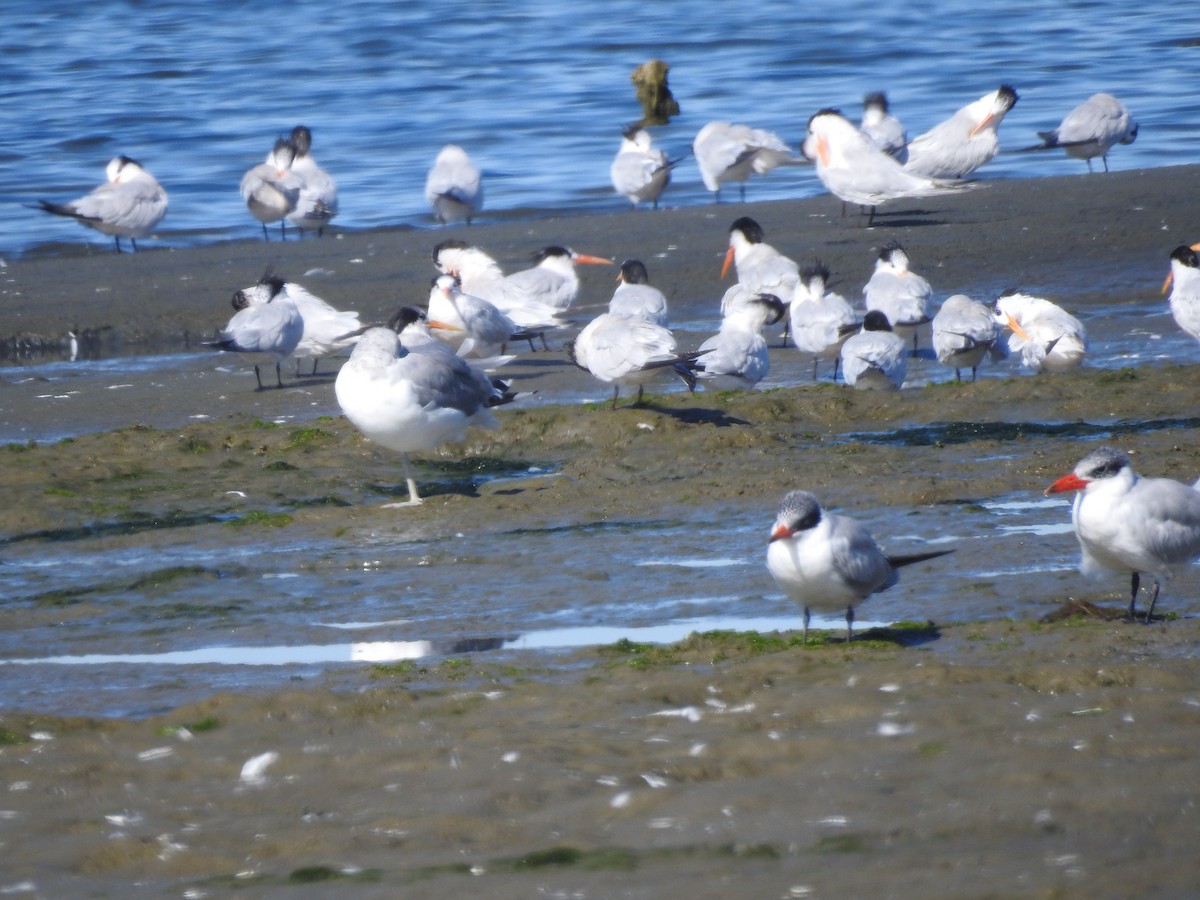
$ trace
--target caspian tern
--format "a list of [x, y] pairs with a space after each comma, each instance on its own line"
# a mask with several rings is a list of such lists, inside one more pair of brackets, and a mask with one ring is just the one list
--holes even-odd
[[880, 148], [836, 109], [822, 109], [812, 116], [808, 124], [808, 134], [803, 146], [804, 155], [815, 162], [817, 175], [828, 190], [844, 202], [856, 204], [870, 211], [866, 225], [872, 225], [876, 207], [890, 200], [931, 196], [965, 190], [969, 185], [926, 177], [909, 171]]
[[[303, 318], [297, 306], [286, 292], [284, 280], [273, 275], [266, 275], [262, 283], [269, 297], [263, 302], [253, 300], [240, 290], [233, 294], [232, 304], [236, 312], [215, 340], [203, 344], [220, 350], [247, 354], [256, 360], [263, 356], [275, 361], [278, 388], [282, 388], [281, 363], [295, 352], [304, 332]], [[254, 370], [259, 391], [263, 389], [258, 361], [254, 362]]]
[[465, 357], [484, 358], [493, 357], [502, 352], [508, 341], [527, 339], [528, 335], [520, 331], [513, 321], [489, 301], [463, 292], [456, 276], [445, 274], [434, 279], [428, 302], [428, 318], [447, 326], [436, 330], [436, 337], [460, 355]]
[[61, 204], [40, 200], [36, 207], [46, 212], [74, 219], [81, 224], [113, 237], [117, 253], [121, 252], [120, 239], [127, 236], [135, 252], [137, 238], [144, 237], [153, 231], [166, 214], [168, 207], [168, 196], [157, 180], [134, 160], [126, 156], [117, 156], [106, 165], [106, 181], [83, 197]]
[[827, 292], [826, 286], [831, 275], [828, 267], [820, 262], [803, 268], [790, 305], [790, 334], [792, 342], [803, 353], [811, 355], [813, 360], [813, 380], [817, 381], [818, 363], [822, 360], [832, 360], [835, 364], [833, 378], [836, 382], [842, 346], [847, 339], [859, 331], [861, 324], [848, 302], [839, 294]]
[[1008, 346], [1010, 353], [1020, 353], [1023, 365], [1038, 372], [1051, 372], [1064, 371], [1079, 365], [1087, 351], [1086, 330], [1080, 321], [1050, 301], [1017, 292], [1011, 292], [1000, 296], [995, 305], [997, 323], [1011, 329]]
[[748, 302], [739, 304], [723, 319], [718, 333], [701, 344], [694, 364], [698, 377], [718, 389], [752, 389], [765, 377], [769, 369], [768, 346], [761, 333], [764, 326], [775, 324], [786, 315], [787, 307], [779, 298], [768, 294], [762, 294]]
[[1056, 480], [1045, 490], [1045, 494], [1079, 491], [1073, 502], [1072, 519], [1082, 553], [1080, 569], [1086, 575], [1099, 575], [1103, 570], [1132, 571], [1131, 596], [1127, 618], [1134, 621], [1141, 572], [1153, 577], [1154, 586], [1144, 621], [1150, 623], [1162, 583], [1200, 556], [1200, 493], [1193, 487], [1168, 478], [1141, 478], [1134, 472], [1128, 455], [1110, 448], [1101, 448], [1084, 457], [1070, 474]]
[[306, 229], [316, 229], [319, 237], [323, 234], [323, 229], [338, 213], [337, 187], [333, 178], [319, 166], [311, 154], [311, 130], [302, 124], [292, 130], [290, 138], [295, 148], [295, 155], [291, 170], [302, 182], [296, 207], [287, 217], [302, 233]]
[[385, 508], [417, 505], [422, 502], [410, 472], [409, 453], [431, 450], [443, 444], [463, 441], [468, 427], [494, 428], [499, 427], [491, 409], [514, 399], [503, 382], [492, 381], [486, 374], [442, 344], [416, 333], [422, 330], [422, 314], [412, 307], [403, 307], [387, 325], [371, 324], [361, 328], [355, 349], [339, 371], [334, 390], [343, 414], [370, 440], [403, 455], [409, 499], [406, 503], [385, 504]]
[[882, 92], [871, 92], [864, 97], [860, 129], [878, 148], [901, 164], [907, 161], [907, 132], [900, 120], [890, 113], [886, 94]]
[[913, 353], [917, 351], [919, 326], [930, 321], [929, 308], [932, 297], [932, 288], [927, 280], [911, 271], [907, 253], [897, 241], [891, 241], [880, 249], [872, 275], [862, 290], [867, 311], [878, 310], [884, 313], [895, 331], [904, 336], [912, 335]]
[[645, 266], [640, 260], [633, 259], [622, 262], [619, 283], [609, 303], [608, 312], [617, 315], [639, 317], [658, 325], [668, 328], [668, 309], [665, 295], [649, 283], [649, 277]]
[[885, 314], [876, 309], [866, 313], [860, 332], [849, 337], [842, 346], [840, 355], [843, 377], [848, 385], [861, 389], [894, 391], [902, 388], [907, 368], [906, 341], [893, 332]]
[[1139, 125], [1133, 121], [1130, 112], [1119, 100], [1107, 93], [1097, 93], [1069, 112], [1056, 130], [1037, 132], [1043, 143], [1024, 149], [1035, 150], [1063, 148], [1069, 156], [1086, 160], [1089, 172], [1093, 172], [1092, 159], [1098, 156], [1102, 158], [1105, 172], [1108, 172], [1107, 153], [1116, 144], [1132, 144], [1137, 137]]
[[657, 210], [659, 198], [670, 181], [672, 162], [668, 161], [665, 152], [652, 148], [652, 138], [647, 130], [638, 126], [631, 126], [625, 130], [620, 147], [610, 166], [610, 176], [615, 191], [626, 197], [635, 208], [641, 202], [651, 202]]
[[721, 186], [727, 182], [739, 182], [742, 198], [745, 202], [745, 182], [752, 174], [765, 175], [781, 165], [799, 164], [803, 161], [782, 139], [772, 132], [742, 124], [715, 121], [708, 123], [701, 128], [693, 142], [693, 150], [704, 185], [718, 199]]
[[691, 362], [697, 354], [677, 354], [675, 338], [668, 329], [641, 318], [604, 313], [593, 319], [567, 347], [567, 354], [575, 364], [588, 371], [597, 379], [614, 387], [612, 408], [616, 408], [621, 385], [637, 385], [639, 391], [633, 405], [641, 404], [645, 383], [669, 371], [680, 377], [690, 390], [694, 390], [695, 382]]
[[533, 256], [534, 266], [508, 275], [508, 281], [536, 302], [550, 306], [561, 312], [569, 309], [579, 295], [580, 284], [575, 264], [602, 265], [613, 265], [612, 260], [577, 252], [571, 248], [554, 245], [543, 248]]
[[1018, 95], [1010, 85], [1003, 85], [996, 90], [961, 108], [952, 116], [908, 143], [909, 156], [904, 168], [909, 172], [934, 178], [953, 179], [964, 178], [995, 157], [999, 149], [997, 130], [1006, 113], [1017, 103]]
[[767, 555], [767, 567], [779, 587], [803, 609], [803, 639], [806, 644], [812, 610], [827, 612], [844, 612], [847, 628], [847, 643], [851, 640], [856, 607], [871, 595], [887, 590], [898, 582], [898, 568], [952, 553], [951, 549], [888, 557], [863, 524], [852, 518], [823, 511], [815, 495], [797, 489], [784, 496], [771, 532]]
[[1164, 292], [1170, 287], [1172, 291], [1169, 300], [1171, 312], [1180, 329], [1200, 341], [1200, 261], [1195, 248], [1182, 245], [1173, 250], [1170, 256], [1171, 270], [1163, 287]]
[[240, 192], [252, 216], [262, 224], [264, 239], [269, 240], [267, 225], [279, 221], [281, 228], [281, 238], [285, 237], [285, 218], [295, 210], [300, 197], [303, 181], [291, 171], [297, 149], [288, 138], [279, 138], [264, 162], [255, 166], [246, 172], [240, 184]]
[[745, 286], [754, 294], [770, 294], [788, 301], [794, 292], [799, 279], [799, 269], [796, 263], [766, 242], [764, 231], [756, 221], [749, 217], [739, 217], [731, 224], [729, 232], [729, 244], [721, 271], [722, 279], [726, 276], [731, 266], [735, 268], [738, 281]]
[[268, 272], [254, 285], [244, 288], [235, 295], [234, 304], [237, 308], [241, 303], [260, 304], [270, 303], [278, 293], [284, 293], [297, 307], [303, 320], [303, 331], [300, 341], [291, 355], [297, 360], [297, 370], [301, 359], [313, 359], [312, 374], [316, 374], [320, 358], [336, 354], [353, 346], [355, 339], [344, 336], [362, 326], [357, 311], [340, 311], [299, 284], [292, 282], [284, 282]]
[[425, 198], [434, 211], [436, 217], [443, 225], [453, 222], [464, 221], [469, 224], [474, 216], [483, 205], [482, 171], [473, 163], [464, 149], [451, 143], [442, 148], [427, 175], [425, 186]]
[[975, 381], [978, 366], [986, 355], [991, 354], [993, 359], [1004, 357], [1004, 346], [1000, 341], [1000, 329], [991, 310], [985, 305], [963, 294], [955, 294], [945, 300], [932, 321], [932, 342], [938, 361], [954, 368], [956, 381], [961, 381], [960, 369], [970, 367], [973, 382]]

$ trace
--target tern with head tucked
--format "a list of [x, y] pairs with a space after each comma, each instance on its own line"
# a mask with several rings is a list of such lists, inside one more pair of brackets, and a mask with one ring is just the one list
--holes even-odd
[[675, 338], [668, 329], [642, 318], [604, 313], [592, 320], [567, 347], [568, 355], [574, 363], [602, 382], [613, 385], [612, 408], [616, 408], [620, 387], [637, 385], [638, 390], [634, 405], [641, 404], [646, 383], [664, 374], [673, 373], [682, 379], [691, 391], [695, 386], [692, 362], [696, 354], [677, 354]]
[[431, 450], [443, 444], [462, 442], [469, 427], [498, 428], [492, 409], [514, 399], [503, 382], [492, 381], [482, 370], [424, 334], [422, 313], [412, 307], [403, 307], [387, 325], [373, 324], [361, 328], [354, 351], [340, 370], [335, 385], [336, 398], [346, 418], [370, 440], [402, 454], [409, 498], [406, 503], [385, 504], [385, 508], [415, 505], [422, 503], [410, 471], [409, 453]]
[[808, 134], [803, 146], [804, 155], [815, 162], [818, 177], [829, 191], [844, 202], [856, 204], [870, 211], [866, 226], [872, 225], [876, 207], [887, 201], [904, 198], [926, 197], [966, 190], [968, 185], [935, 179], [911, 172], [882, 150], [836, 109], [822, 109], [812, 116], [808, 124]]
[[1017, 102], [1018, 94], [1010, 85], [1001, 85], [998, 89], [961, 108], [951, 117], [909, 142], [905, 169], [912, 173], [940, 179], [960, 179], [968, 176], [997, 155], [999, 148], [997, 129], [1007, 113]]
[[1082, 553], [1080, 568], [1085, 575], [1095, 576], [1106, 570], [1131, 571], [1131, 596], [1126, 618], [1134, 621], [1141, 573], [1152, 577], [1153, 587], [1145, 621], [1150, 623], [1162, 583], [1200, 557], [1200, 494], [1194, 486], [1165, 478], [1141, 478], [1134, 471], [1127, 455], [1111, 448], [1100, 448], [1082, 459], [1071, 474], [1061, 477], [1044, 490], [1047, 495], [1078, 490], [1073, 503], [1072, 520]]
[[1139, 127], [1124, 104], [1108, 93], [1097, 93], [1069, 112], [1064, 118], [1057, 129], [1038, 133], [1043, 143], [1025, 149], [1032, 150], [1063, 148], [1068, 156], [1087, 161], [1089, 173], [1093, 171], [1092, 159], [1098, 156], [1102, 158], [1104, 171], [1108, 172], [1107, 153], [1117, 143], [1125, 145], [1132, 144], [1136, 139]]
[[482, 171], [475, 165], [462, 147], [449, 143], [441, 149], [427, 175], [425, 186], [425, 197], [441, 224], [464, 221], [468, 224], [483, 205]]
[[825, 511], [813, 493], [798, 490], [789, 492], [783, 499], [770, 534], [767, 556], [767, 567], [778, 586], [803, 609], [803, 639], [806, 644], [812, 611], [844, 613], [847, 629], [847, 642], [851, 641], [856, 607], [873, 594], [887, 590], [899, 581], [899, 568], [952, 553], [951, 549], [898, 556], [887, 555], [864, 526], [855, 519]]
[[240, 192], [251, 215], [261, 223], [265, 240], [269, 240], [267, 225], [276, 222], [280, 222], [281, 238], [285, 237], [285, 219], [296, 209], [303, 184], [302, 180], [291, 171], [296, 155], [296, 147], [288, 138], [280, 138], [275, 143], [266, 160], [247, 171], [240, 184]]
[[752, 174], [766, 175], [779, 166], [800, 164], [802, 160], [782, 139], [772, 132], [742, 124], [713, 121], [702, 127], [693, 142], [693, 150], [704, 185], [718, 200], [721, 187], [726, 182], [739, 182], [742, 202], [745, 202], [745, 183]]
[[858, 389], [892, 391], [898, 390], [902, 387], [907, 371], [906, 341], [894, 333], [885, 314], [875, 309], [865, 313], [861, 330], [847, 339], [841, 348], [840, 357], [843, 376], [847, 384]]
[[1050, 301], [1014, 291], [1002, 295], [995, 303], [995, 317], [998, 324], [1012, 329], [1007, 346], [1011, 353], [1020, 354], [1023, 364], [1037, 372], [1056, 372], [1068, 370], [1080, 364], [1087, 352], [1087, 340], [1086, 329], [1078, 319]]
[[647, 130], [639, 126], [631, 126], [625, 130], [620, 147], [610, 166], [610, 176], [615, 191], [626, 197], [634, 207], [643, 202], [650, 202], [657, 210], [659, 198], [670, 181], [672, 163], [664, 152], [653, 148], [651, 136]]
[[253, 359], [258, 390], [263, 390], [258, 359], [265, 357], [274, 361], [277, 377], [277, 386], [282, 389], [281, 362], [295, 352], [304, 333], [304, 322], [298, 307], [288, 294], [284, 280], [274, 275], [266, 275], [249, 296], [243, 289], [235, 292], [231, 301], [236, 312], [215, 340], [203, 344], [219, 350], [246, 354]]
[[790, 338], [800, 352], [813, 356], [813, 381], [817, 380], [819, 361], [834, 361], [833, 380], [836, 382], [842, 345], [859, 330], [861, 324], [851, 306], [840, 294], [828, 292], [826, 288], [830, 278], [830, 269], [819, 261], [813, 265], [804, 267], [790, 304]]
[[338, 196], [336, 183], [332, 177], [318, 165], [311, 153], [312, 134], [310, 129], [303, 125], [298, 125], [292, 130], [290, 139], [295, 149], [291, 172], [301, 180], [301, 186], [295, 209], [286, 216], [301, 232], [315, 229], [320, 237], [324, 228], [338, 213]]
[[83, 225], [114, 237], [117, 253], [121, 252], [120, 239], [126, 236], [135, 252], [137, 238], [144, 237], [153, 231], [166, 214], [168, 207], [168, 196], [157, 180], [133, 159], [123, 155], [114, 158], [106, 165], [106, 181], [81, 198], [62, 204], [42, 200], [38, 202], [37, 208], [55, 215], [71, 218]]
[[767, 344], [761, 333], [765, 326], [775, 324], [785, 316], [788, 309], [779, 298], [769, 294], [761, 294], [746, 302], [738, 304], [723, 319], [718, 333], [701, 344], [694, 365], [699, 379], [719, 389], [752, 389], [768, 374], [769, 358]]
[[1000, 330], [991, 310], [985, 305], [963, 294], [956, 294], [946, 299], [932, 321], [932, 342], [938, 361], [954, 369], [956, 381], [961, 381], [960, 369], [970, 368], [972, 381], [976, 380], [977, 368], [987, 354], [995, 359], [1004, 357], [1004, 346], [1000, 340]]

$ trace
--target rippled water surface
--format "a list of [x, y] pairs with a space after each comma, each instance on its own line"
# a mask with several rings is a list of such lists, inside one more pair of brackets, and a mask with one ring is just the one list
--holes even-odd
[[[607, 170], [622, 126], [642, 114], [628, 75], [641, 63], [658, 57], [671, 65], [670, 86], [683, 111], [655, 137], [674, 156], [685, 155], [698, 128], [711, 119], [743, 121], [777, 131], [795, 147], [812, 112], [832, 104], [856, 117], [863, 93], [884, 88], [913, 137], [1001, 83], [1012, 83], [1022, 96], [999, 131], [1006, 151], [1028, 146], [1084, 98], [1102, 89], [1123, 98], [1143, 127], [1135, 145], [1113, 150], [1113, 169], [1195, 162], [1200, 122], [1190, 91], [1200, 52], [1200, 20], [1180, 8], [1118, 0], [1090, 3], [1035, 0], [998, 6], [960, 2], [882, 5], [855, 0], [822, 7], [766, 0], [740, 9], [723, 3], [662, 4], [617, 0], [586, 16], [569, 4], [547, 2], [427, 4], [351, 0], [341, 3], [79, 3], [51, 0], [8, 10], [0, 40], [0, 88], [7, 122], [0, 143], [0, 201], [10, 207], [0, 252], [19, 253], [51, 243], [104, 239], [20, 204], [74, 198], [102, 180], [105, 161], [121, 152], [139, 159], [164, 183], [172, 202], [160, 238], [177, 246], [255, 234], [258, 224], [245, 212], [237, 188], [244, 171], [262, 160], [275, 137], [302, 121], [314, 130], [314, 154], [340, 183], [342, 228], [431, 222], [421, 194], [425, 172], [442, 143], [463, 144], [484, 168], [488, 215], [526, 214], [539, 209], [619, 209], [626, 202], [612, 193]], [[987, 179], [1082, 172], [1083, 162], [1051, 154], [1004, 154], [979, 173]], [[751, 199], [809, 196], [822, 191], [811, 168], [800, 166], [751, 183]], [[690, 159], [679, 170], [665, 201], [679, 206], [710, 202]]]

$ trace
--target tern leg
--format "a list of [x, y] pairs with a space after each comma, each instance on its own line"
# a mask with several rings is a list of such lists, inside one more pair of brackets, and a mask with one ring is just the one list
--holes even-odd
[[1140, 578], [1139, 574], [1136, 570], [1132, 572], [1131, 585], [1131, 598], [1126, 618], [1129, 621], [1136, 621], [1136, 600], [1140, 583]]
[[811, 616], [809, 608], [806, 605], [803, 609], [803, 633], [802, 638], [803, 644], [807, 645], [808, 639], [808, 633]]
[[813, 370], [812, 379], [814, 383], [818, 380], [818, 358], [814, 355], [813, 362]]
[[265, 241], [269, 242], [269, 236], [265, 221], [261, 225]]
[[854, 608], [848, 605], [846, 613], [847, 633], [847, 643], [849, 644], [852, 640], [852, 631], [855, 618]]
[[833, 376], [833, 382], [836, 383], [840, 364], [840, 355], [834, 359], [835, 364]]
[[1157, 578], [1154, 581], [1154, 585], [1151, 597], [1151, 601], [1146, 616], [1146, 624], [1150, 624], [1152, 620], [1153, 609], [1154, 609], [1160, 589], [1160, 584]]
[[263, 387], [261, 380], [260, 372], [258, 364], [254, 364], [254, 369], [258, 386], [257, 389], [261, 391]]
[[976, 382], [977, 376], [977, 366], [972, 366], [972, 383]]
[[276, 365], [277, 381], [277, 388], [282, 389], [284, 385], [283, 384], [281, 374], [281, 362], [277, 361]]
[[318, 365], [319, 361], [319, 357], [315, 357], [313, 362], [312, 373], [311, 373], [314, 377], [317, 373]]
[[961, 382], [960, 371], [957, 367], [955, 369], [956, 383], [960, 383]]
[[617, 407], [617, 403], [619, 392], [619, 386], [614, 385], [614, 389], [611, 408], [615, 410]]
[[633, 405], [635, 406], [639, 406], [642, 404], [644, 392], [644, 385], [640, 384], [638, 386], [638, 393]]

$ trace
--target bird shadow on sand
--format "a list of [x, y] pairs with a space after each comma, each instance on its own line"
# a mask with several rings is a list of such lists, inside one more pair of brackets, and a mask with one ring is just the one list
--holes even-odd
[[[922, 623], [905, 623], [887, 626], [877, 626], [855, 632], [852, 643], [869, 642], [888, 643], [903, 647], [911, 647], [920, 646], [941, 639], [941, 630], [933, 621]], [[830, 632], [824, 639], [825, 644], [846, 643], [845, 635], [838, 636]]]
[[721, 410], [694, 407], [690, 408], [676, 408], [663, 406], [650, 402], [644, 402], [639, 405], [632, 405], [623, 408], [635, 410], [650, 411], [673, 418], [682, 423], [696, 425], [711, 425], [719, 427], [726, 427], [736, 425], [751, 425], [749, 421], [732, 416]]

